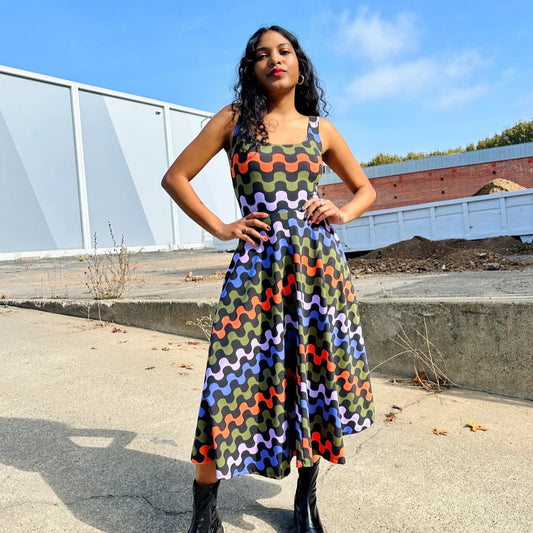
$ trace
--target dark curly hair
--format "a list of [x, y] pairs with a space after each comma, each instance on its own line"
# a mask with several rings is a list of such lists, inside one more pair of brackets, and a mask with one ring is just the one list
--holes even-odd
[[268, 142], [268, 133], [264, 124], [263, 120], [267, 110], [268, 98], [255, 76], [254, 71], [257, 45], [263, 34], [269, 31], [275, 31], [284, 36], [290, 43], [295, 51], [298, 60], [299, 70], [304, 78], [304, 83], [296, 86], [295, 99], [296, 110], [300, 113], [307, 116], [320, 116], [322, 111], [326, 116], [328, 105], [324, 97], [324, 91], [319, 82], [312, 63], [300, 46], [296, 36], [280, 26], [275, 25], [261, 28], [254, 33], [247, 43], [244, 55], [240, 61], [238, 69], [238, 79], [234, 86], [235, 98], [232, 104], [233, 114], [241, 124], [241, 131], [251, 136], [252, 141], [259, 144]]

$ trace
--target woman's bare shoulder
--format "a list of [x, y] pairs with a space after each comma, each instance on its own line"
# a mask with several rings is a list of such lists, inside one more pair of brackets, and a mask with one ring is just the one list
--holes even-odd
[[227, 105], [219, 111], [212, 116], [209, 122], [216, 125], [220, 128], [227, 129], [234, 129], [237, 119], [236, 113], [233, 110], [232, 105]]
[[323, 147], [324, 151], [325, 151], [334, 144], [339, 142], [342, 138], [340, 134], [331, 121], [323, 117], [320, 117], [319, 122], [319, 129]]
[[331, 121], [324, 117], [319, 117], [319, 122], [320, 132], [324, 131], [326, 134], [332, 132], [330, 131], [335, 130], [335, 128], [331, 122]]
[[224, 140], [225, 147], [229, 145], [239, 116], [234, 111], [232, 104], [226, 106], [213, 115], [204, 129], [209, 128], [212, 132], [216, 132], [217, 137], [225, 139]]

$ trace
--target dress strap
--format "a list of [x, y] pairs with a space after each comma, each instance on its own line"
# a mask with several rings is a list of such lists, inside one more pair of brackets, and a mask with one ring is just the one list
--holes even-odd
[[235, 127], [233, 133], [231, 141], [230, 149], [230, 153], [234, 153], [236, 145], [238, 141], [238, 136], [241, 129], [241, 125], [243, 125], [239, 122], [238, 122]]
[[308, 140], [314, 140], [321, 148], [321, 140], [319, 130], [319, 116], [309, 116], [308, 135]]

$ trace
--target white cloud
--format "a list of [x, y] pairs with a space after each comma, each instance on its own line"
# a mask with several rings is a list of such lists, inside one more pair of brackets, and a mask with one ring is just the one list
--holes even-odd
[[351, 21], [346, 13], [340, 20], [340, 44], [345, 51], [353, 52], [356, 56], [361, 53], [375, 61], [388, 59], [402, 52], [416, 49], [417, 45], [418, 35], [415, 16], [410, 13], [399, 13], [394, 20], [387, 20], [381, 17], [380, 13], [369, 13], [368, 8], [362, 8], [356, 17]]
[[476, 51], [458, 51], [454, 54], [447, 53], [444, 57], [420, 57], [413, 60], [395, 64], [390, 63], [378, 67], [368, 73], [357, 78], [347, 86], [347, 93], [354, 100], [359, 103], [391, 98], [402, 100], [417, 100], [441, 108], [449, 108], [469, 102], [481, 96], [488, 88], [485, 83], [471, 81], [475, 72], [487, 66], [489, 62], [481, 57]]
[[434, 103], [436, 108], [448, 109], [462, 105], [478, 98], [484, 94], [488, 88], [484, 83], [479, 83], [472, 86], [463, 88], [457, 87], [449, 87], [437, 94]]
[[[444, 109], [460, 106], [479, 98], [490, 89], [489, 84], [484, 81], [484, 71], [492, 61], [474, 49], [446, 50], [427, 52], [421, 51], [420, 37], [425, 31], [424, 21], [408, 11], [390, 15], [363, 8], [354, 16], [346, 12], [339, 21], [336, 42], [343, 52], [349, 52], [355, 62], [352, 68], [363, 74], [351, 79], [346, 86], [346, 104], [393, 99], [399, 102], [419, 102], [422, 106]], [[362, 58], [371, 60], [366, 62], [356, 61]]]
[[445, 70], [444, 74], [449, 77], [454, 78], [459, 78], [470, 75], [474, 71], [489, 65], [489, 61], [480, 56], [478, 52], [474, 50], [464, 50], [456, 53], [454, 57], [453, 54], [448, 60], [444, 62], [443, 66]]
[[436, 65], [430, 60], [426, 58], [422, 58], [415, 61], [407, 62], [397, 65], [388, 65], [380, 67], [371, 72], [360, 77], [350, 84], [347, 89], [349, 93], [359, 102], [371, 101], [394, 96], [405, 96], [403, 97], [415, 96], [424, 90], [427, 86], [431, 84], [436, 74]]

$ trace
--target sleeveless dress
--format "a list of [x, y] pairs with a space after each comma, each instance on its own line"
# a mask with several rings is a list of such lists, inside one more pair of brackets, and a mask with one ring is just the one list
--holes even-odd
[[225, 278], [211, 333], [208, 360], [192, 454], [193, 463], [202, 464], [215, 460], [217, 478], [222, 479], [253, 473], [279, 479], [289, 474], [291, 459], [296, 456], [296, 466], [312, 466], [314, 453], [333, 463], [345, 463], [343, 435], [358, 432], [370, 426], [374, 419], [374, 409], [366, 355], [353, 283], [342, 247], [333, 228], [327, 221], [310, 225], [301, 207], [309, 197], [316, 197], [323, 164], [318, 117], [310, 117], [307, 138], [297, 145], [252, 144], [236, 129], [230, 154], [230, 166], [234, 188], [243, 216], [255, 211], [268, 212], [270, 231], [259, 231], [270, 239], [255, 246], [241, 240], [234, 254]]

